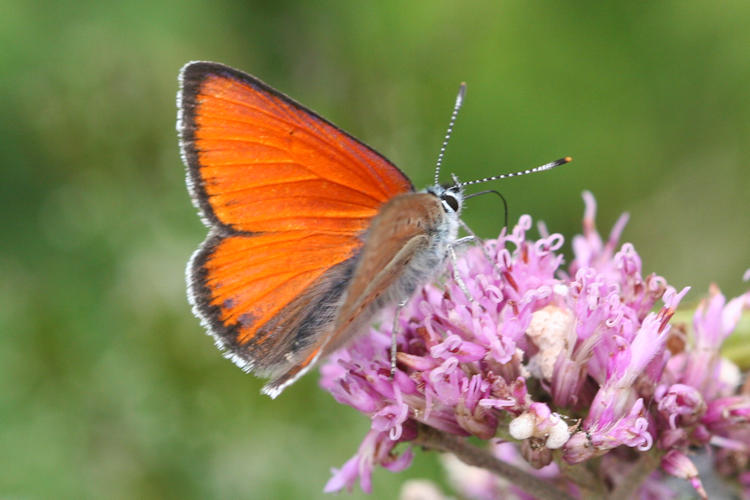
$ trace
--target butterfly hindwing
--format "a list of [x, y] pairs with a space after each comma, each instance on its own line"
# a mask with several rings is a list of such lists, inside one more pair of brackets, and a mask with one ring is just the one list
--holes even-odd
[[342, 290], [338, 285], [347, 280], [359, 245], [357, 237], [340, 235], [302, 235], [288, 232], [271, 234], [212, 235], [194, 255], [189, 268], [189, 288], [195, 311], [204, 321], [222, 347], [227, 349], [239, 366], [271, 376], [283, 361], [282, 354], [292, 353], [294, 358], [310, 344], [310, 330], [323, 326], [331, 321]]

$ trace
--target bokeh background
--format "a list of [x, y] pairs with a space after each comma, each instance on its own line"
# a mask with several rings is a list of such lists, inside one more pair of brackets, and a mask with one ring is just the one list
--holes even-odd
[[[429, 181], [459, 82], [468, 82], [468, 96], [446, 156], [445, 171], [469, 179], [533, 166], [569, 154], [575, 163], [548, 173], [497, 183], [510, 202], [512, 220], [527, 212], [569, 238], [579, 230], [584, 188], [598, 196], [600, 229], [605, 233], [623, 210], [632, 214], [623, 239], [633, 242], [643, 258], [644, 271], [660, 273], [676, 286], [693, 285], [688, 301], [694, 304], [714, 281], [731, 295], [747, 289], [740, 276], [750, 265], [750, 3], [743, 0], [632, 2], [354, 2], [102, 1], [0, 0], [0, 226], [0, 497], [27, 498], [320, 498], [331, 467], [341, 466], [355, 451], [369, 423], [319, 390], [313, 373], [273, 402], [258, 393], [263, 382], [243, 373], [221, 357], [189, 311], [184, 292], [183, 265], [205, 234], [186, 193], [175, 133], [177, 70], [189, 60], [216, 60], [246, 70], [319, 112], [392, 159], [421, 187]], [[432, 454], [418, 454], [413, 467], [400, 475], [376, 471], [373, 498], [394, 498], [406, 478], [440, 478], [439, 461]], [[503, 216], [496, 198], [471, 200], [464, 217], [482, 236], [497, 235]]]

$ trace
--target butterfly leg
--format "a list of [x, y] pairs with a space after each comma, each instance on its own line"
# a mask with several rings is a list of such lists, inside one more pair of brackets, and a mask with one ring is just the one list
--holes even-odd
[[[475, 300], [468, 289], [465, 283], [461, 277], [458, 273], [457, 266], [457, 257], [454, 248], [456, 246], [455, 244], [448, 247], [449, 256], [452, 262], [453, 273], [453, 277], [459, 287], [471, 303], [475, 302]], [[458, 240], [455, 243], [459, 243], [466, 238], [462, 238]]]
[[455, 247], [477, 240], [475, 236], [466, 236], [464, 237], [459, 238], [453, 242], [452, 246]]
[[397, 306], [394, 317], [394, 321], [392, 331], [391, 345], [390, 358], [391, 366], [390, 368], [391, 378], [393, 378], [395, 374], [396, 366], [397, 344], [397, 335], [398, 331], [400, 314], [403, 308], [407, 305], [409, 298], [407, 298], [398, 303]]

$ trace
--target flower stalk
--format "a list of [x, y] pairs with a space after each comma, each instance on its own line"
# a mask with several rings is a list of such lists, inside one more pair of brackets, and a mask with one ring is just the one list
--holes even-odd
[[524, 491], [541, 500], [575, 500], [572, 496], [518, 467], [500, 460], [485, 449], [476, 446], [457, 436], [445, 433], [425, 425], [420, 425], [414, 443], [427, 449], [451, 453], [467, 464], [487, 470], [515, 484]]

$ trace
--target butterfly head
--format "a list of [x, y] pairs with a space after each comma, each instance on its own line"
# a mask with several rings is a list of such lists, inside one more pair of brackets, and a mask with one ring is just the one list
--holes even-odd
[[459, 215], [462, 209], [464, 197], [463, 190], [459, 183], [447, 185], [435, 185], [426, 189], [426, 192], [435, 196], [440, 199], [444, 212], [449, 215]]
[[437, 184], [425, 189], [425, 193], [435, 196], [440, 202], [440, 206], [442, 209], [442, 216], [439, 224], [436, 228], [435, 239], [437, 253], [444, 257], [447, 251], [447, 246], [451, 245], [457, 239], [460, 222], [460, 215], [463, 207], [464, 197], [463, 189], [459, 183], [455, 182], [454, 184], [446, 185]]

